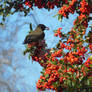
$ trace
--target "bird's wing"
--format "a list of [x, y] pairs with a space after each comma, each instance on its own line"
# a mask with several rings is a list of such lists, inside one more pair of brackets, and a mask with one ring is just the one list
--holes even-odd
[[30, 35], [31, 39], [30, 37], [31, 41], [31, 42], [38, 41], [44, 38], [45, 34], [44, 36], [44, 32], [33, 31], [35, 32], [31, 32]]

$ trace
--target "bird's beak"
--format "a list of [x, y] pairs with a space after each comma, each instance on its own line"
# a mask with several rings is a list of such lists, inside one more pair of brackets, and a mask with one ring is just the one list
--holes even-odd
[[47, 28], [46, 26], [45, 30], [49, 30], [48, 26]]

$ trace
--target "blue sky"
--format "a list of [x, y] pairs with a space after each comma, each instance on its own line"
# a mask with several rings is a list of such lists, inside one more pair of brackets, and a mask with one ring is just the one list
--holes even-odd
[[[18, 17], [18, 13], [15, 14], [8, 17], [6, 21], [8, 21], [7, 27], [8, 26], [6, 30], [5, 29], [1, 31], [4, 31], [2, 36], [2, 34], [0, 34], [0, 37], [4, 38], [8, 35], [7, 32], [7, 31], [11, 31], [15, 30], [16, 26], [21, 26], [19, 30], [18, 28], [18, 32], [17, 35], [15, 39], [17, 39], [16, 42], [17, 43], [12, 43], [14, 48], [16, 53], [14, 53], [14, 56], [18, 57], [19, 55], [20, 54], [21, 54], [17, 62], [16, 63], [16, 59], [15, 57], [12, 61], [12, 66], [5, 65], [2, 69], [4, 70], [3, 77], [6, 81], [11, 77], [10, 81], [14, 81], [12, 79], [14, 74], [15, 75], [18, 77], [15, 83], [14, 84], [15, 89], [19, 90], [18, 91], [19, 92], [37, 92], [36, 87], [36, 83], [40, 76], [41, 75], [40, 72], [42, 69], [42, 68], [37, 62], [33, 62], [32, 64], [31, 60], [28, 59], [28, 54], [24, 56], [23, 55], [23, 51], [25, 50], [25, 46], [22, 44], [24, 39], [28, 33], [29, 29], [29, 23], [31, 23], [33, 24], [33, 28], [34, 30], [38, 23], [39, 24], [44, 24], [50, 28], [50, 30], [49, 31], [45, 31], [45, 39], [48, 46], [48, 48], [50, 48], [54, 47], [56, 43], [57, 43], [59, 39], [55, 37], [54, 36], [53, 30], [58, 29], [56, 28], [63, 27], [62, 32], [66, 33], [66, 32], [70, 31], [70, 30], [73, 25], [73, 20], [76, 19], [77, 15], [76, 12], [74, 15], [70, 14], [69, 17], [69, 19], [63, 18], [62, 22], [59, 22], [57, 18], [58, 17], [52, 17], [56, 14], [58, 10], [56, 7], [55, 9], [48, 12], [47, 10], [43, 9], [39, 10], [38, 8], [34, 8], [34, 10], [29, 12], [31, 13], [28, 16], [24, 17], [23, 16], [19, 18], [19, 22], [17, 24], [16, 20], [17, 20], [19, 16]], [[9, 46], [7, 42], [6, 42], [3, 48], [10, 48], [7, 46]], [[16, 66], [15, 65], [19, 66], [15, 69], [17, 70], [15, 70], [11, 68]], [[26, 22], [28, 24], [22, 24]], [[17, 91], [15, 91], [13, 92], [17, 92]], [[90, 24], [92, 23], [91, 21]], [[49, 92], [48, 90], [47, 92]]]

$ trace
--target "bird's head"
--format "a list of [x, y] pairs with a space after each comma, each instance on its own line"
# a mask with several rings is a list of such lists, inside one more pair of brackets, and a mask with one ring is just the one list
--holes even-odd
[[43, 24], [38, 24], [40, 25], [36, 26], [42, 29], [42, 31], [47, 30], [48, 30], [50, 29]]

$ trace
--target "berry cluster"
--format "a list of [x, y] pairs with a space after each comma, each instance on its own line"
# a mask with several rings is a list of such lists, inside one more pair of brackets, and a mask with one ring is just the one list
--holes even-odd
[[25, 5], [29, 6], [31, 8], [33, 5], [38, 7], [39, 8], [40, 8], [53, 9], [56, 5], [57, 7], [60, 6], [60, 2], [62, 1], [58, 0], [35, 0], [33, 1], [29, 0], [25, 0]]

